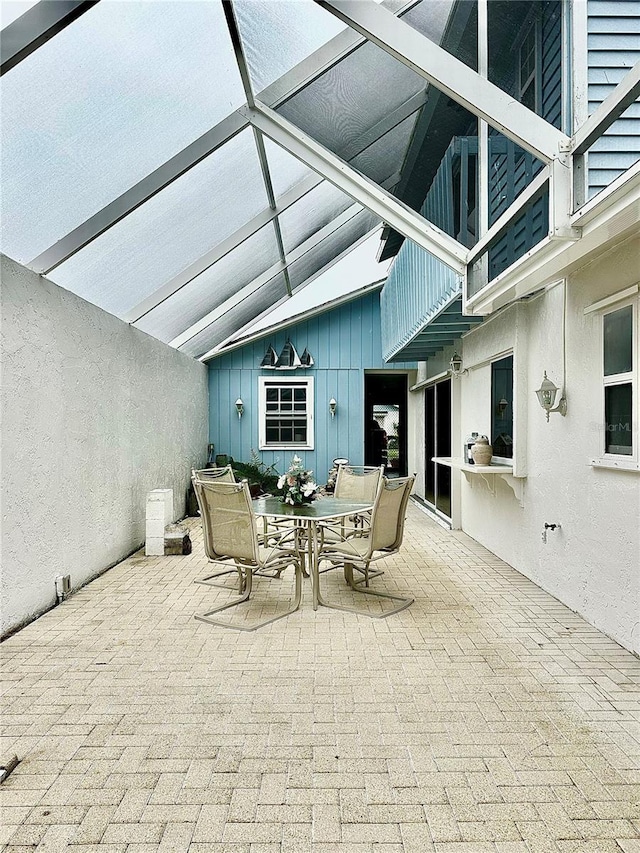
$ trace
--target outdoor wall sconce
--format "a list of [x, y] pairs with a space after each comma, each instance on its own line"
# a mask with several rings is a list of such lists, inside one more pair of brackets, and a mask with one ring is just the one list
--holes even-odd
[[462, 357], [455, 351], [449, 363], [451, 373], [454, 378], [456, 378], [469, 373], [467, 369], [462, 370]]
[[337, 408], [337, 404], [336, 399], [332, 397], [329, 402], [329, 410], [332, 418], [334, 418], [336, 413]]
[[545, 410], [547, 422], [549, 421], [549, 416], [551, 412], [559, 412], [562, 416], [566, 416], [567, 410], [567, 402], [563, 392], [558, 404], [555, 408], [554, 404], [559, 388], [548, 378], [545, 370], [543, 381], [540, 388], [535, 392], [541, 407]]
[[235, 406], [238, 416], [239, 419], [241, 419], [244, 412], [244, 405], [242, 399], [239, 397], [235, 402]]

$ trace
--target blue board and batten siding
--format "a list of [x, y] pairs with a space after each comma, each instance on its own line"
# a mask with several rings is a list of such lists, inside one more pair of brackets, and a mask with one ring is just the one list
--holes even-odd
[[[640, 58], [640, 0], [588, 0], [588, 88], [589, 114], [593, 113]], [[640, 102], [636, 101], [591, 148], [588, 156], [589, 196], [592, 197], [608, 185], [627, 169], [640, 159]]]
[[[251, 450], [259, 447], [258, 379], [262, 376], [285, 379], [307, 376], [314, 376], [314, 422], [315, 444], [313, 451], [275, 450], [259, 451], [263, 462], [276, 465], [277, 471], [283, 473], [295, 451], [302, 458], [306, 467], [314, 470], [320, 482], [325, 482], [332, 460], [339, 456], [348, 457], [353, 464], [364, 464], [364, 370], [382, 370], [390, 368], [383, 360], [381, 348], [379, 290], [241, 347], [209, 362], [210, 440], [215, 446], [215, 452], [228, 454], [238, 461], [248, 461]], [[268, 370], [259, 366], [269, 343], [279, 353], [288, 337], [301, 355], [306, 347], [316, 362], [312, 368], [287, 371]], [[244, 404], [244, 416], [239, 420], [233, 403], [240, 396]], [[329, 412], [329, 401], [334, 396], [338, 405], [336, 416], [332, 419]], [[401, 371], [416, 369], [414, 362], [392, 366]]]

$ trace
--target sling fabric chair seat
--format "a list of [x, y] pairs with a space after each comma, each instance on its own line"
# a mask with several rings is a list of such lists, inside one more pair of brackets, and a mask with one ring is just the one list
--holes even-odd
[[334, 566], [343, 565], [345, 578], [351, 589], [359, 593], [397, 601], [400, 603], [389, 610], [379, 614], [374, 614], [351, 607], [323, 602], [326, 606], [381, 618], [388, 616], [410, 606], [414, 599], [362, 588], [355, 583], [353, 576], [354, 567], [363, 571], [366, 586], [373, 575], [369, 571], [370, 564], [398, 552], [402, 544], [407, 504], [415, 480], [415, 476], [390, 480], [385, 477], [381, 481], [372, 511], [370, 528], [358, 536], [351, 536], [339, 541], [326, 541], [322, 544], [318, 561], [328, 560]]
[[[210, 481], [196, 477], [193, 482], [201, 513], [205, 552], [210, 561], [228, 566], [231, 561], [240, 578], [240, 594], [230, 602], [218, 606], [194, 618], [214, 625], [248, 631], [255, 630], [292, 613], [299, 607], [301, 596], [301, 566], [296, 544], [292, 540], [288, 548], [281, 540], [273, 548], [262, 544], [258, 535], [256, 519], [247, 482], [233, 483]], [[295, 594], [292, 606], [283, 613], [250, 626], [225, 622], [214, 618], [217, 613], [248, 601], [251, 595], [254, 575], [272, 572], [278, 576], [289, 564], [295, 567]]]

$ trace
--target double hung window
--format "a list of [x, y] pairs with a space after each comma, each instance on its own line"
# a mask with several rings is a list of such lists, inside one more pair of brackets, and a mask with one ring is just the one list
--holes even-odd
[[259, 380], [260, 426], [259, 446], [261, 450], [273, 448], [310, 449], [314, 448], [313, 423], [313, 377], [308, 377], [286, 380], [261, 376]]

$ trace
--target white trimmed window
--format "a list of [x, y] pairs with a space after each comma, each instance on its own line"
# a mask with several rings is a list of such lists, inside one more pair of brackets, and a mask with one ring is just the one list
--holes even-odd
[[276, 448], [310, 450], [314, 449], [313, 418], [313, 377], [285, 379], [266, 377], [259, 377], [259, 411], [260, 423], [259, 446], [261, 450]]
[[635, 415], [637, 408], [637, 384], [636, 380], [637, 360], [637, 313], [638, 303], [637, 299], [602, 315], [602, 350], [604, 413], [603, 425], [604, 445], [602, 449], [605, 457], [638, 461], [637, 438], [637, 426]]

